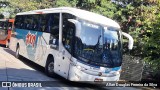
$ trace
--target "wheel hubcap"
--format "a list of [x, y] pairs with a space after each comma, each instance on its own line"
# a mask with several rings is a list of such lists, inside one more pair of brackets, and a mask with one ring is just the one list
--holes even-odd
[[52, 62], [50, 62], [48, 66], [48, 72], [50, 73], [54, 73], [54, 63]]

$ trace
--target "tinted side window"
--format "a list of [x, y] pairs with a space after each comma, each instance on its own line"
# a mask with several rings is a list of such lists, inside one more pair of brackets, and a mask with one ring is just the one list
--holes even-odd
[[63, 25], [62, 36], [62, 42], [64, 46], [69, 52], [70, 53], [72, 54], [74, 45], [74, 41], [75, 29], [76, 29], [74, 24], [68, 21], [68, 19], [74, 19], [75, 17], [73, 15], [65, 13], [63, 13], [62, 16]]
[[3, 22], [0, 22], [0, 29], [4, 28], [3, 27]]
[[15, 23], [15, 28], [21, 28], [22, 25], [24, 20], [24, 16], [22, 15], [17, 15], [15, 21], [14, 25]]
[[59, 33], [59, 13], [54, 13], [56, 14], [51, 14], [50, 16], [49, 23], [49, 27], [48, 32], [49, 32], [53, 35], [57, 37], [58, 37]]
[[32, 15], [33, 19], [32, 28], [32, 30], [34, 30], [38, 31], [39, 26], [40, 24], [39, 25], [40, 19], [40, 15], [36, 14], [37, 15]]
[[59, 17], [60, 19], [60, 14], [58, 13], [53, 13], [49, 15], [48, 29], [48, 32], [51, 33], [50, 42], [52, 44], [54, 44], [58, 46], [59, 42], [58, 43], [59, 39], [59, 19], [60, 21]]
[[41, 15], [40, 16], [40, 25], [39, 30], [43, 32], [46, 31], [48, 30], [46, 30], [48, 27], [48, 15], [47, 14], [43, 14]]
[[53, 35], [59, 35], [59, 13], [53, 13], [51, 14], [42, 14], [26, 15], [17, 15], [15, 21], [15, 27], [21, 29], [33, 30], [38, 31], [51, 33]]
[[23, 25], [22, 29], [23, 28], [24, 29], [28, 29], [26, 30], [32, 29], [31, 26], [32, 22], [33, 24], [32, 15], [26, 15], [25, 18]]
[[2, 26], [3, 30], [7, 30], [8, 23], [7, 22], [3, 22], [3, 28]]

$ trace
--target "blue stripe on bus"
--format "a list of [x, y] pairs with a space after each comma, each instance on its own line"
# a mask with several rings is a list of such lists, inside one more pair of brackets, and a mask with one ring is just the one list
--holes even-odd
[[116, 67], [112, 68], [112, 71], [116, 71], [120, 70], [120, 67]]

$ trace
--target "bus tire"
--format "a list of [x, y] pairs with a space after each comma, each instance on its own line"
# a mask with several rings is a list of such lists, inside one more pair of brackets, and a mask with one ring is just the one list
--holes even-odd
[[47, 60], [45, 68], [45, 73], [48, 75], [46, 76], [53, 77], [55, 76], [54, 69], [54, 61], [53, 57], [48, 57]]
[[20, 59], [21, 55], [20, 57], [19, 51], [20, 49], [19, 44], [16, 49], [16, 52], [15, 57], [18, 59]]

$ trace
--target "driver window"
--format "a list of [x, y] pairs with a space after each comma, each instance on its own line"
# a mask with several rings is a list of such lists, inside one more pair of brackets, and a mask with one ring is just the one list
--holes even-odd
[[75, 17], [73, 15], [64, 13], [62, 14], [63, 18], [63, 23], [62, 38], [62, 42], [64, 46], [68, 51], [68, 52], [72, 54], [73, 50], [73, 46], [74, 48], [73, 44], [74, 45], [73, 41], [74, 42], [75, 29], [75, 25], [72, 23], [68, 21], [68, 19], [72, 19]]

